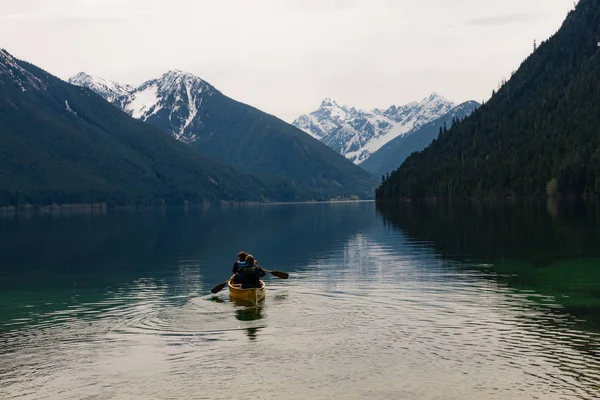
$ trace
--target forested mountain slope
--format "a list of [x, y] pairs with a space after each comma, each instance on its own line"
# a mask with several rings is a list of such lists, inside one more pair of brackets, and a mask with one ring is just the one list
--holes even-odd
[[267, 184], [253, 176], [239, 172], [202, 156], [187, 145], [170, 137], [159, 129], [132, 118], [88, 89], [71, 85], [30, 64], [16, 59], [4, 50], [0, 50], [0, 206], [40, 205], [107, 202], [112, 205], [140, 205], [179, 204], [219, 200], [244, 201], [311, 199], [314, 193], [300, 193], [289, 184], [282, 181], [273, 181]]
[[395, 201], [401, 198], [556, 196], [587, 196], [600, 195], [600, 0], [581, 0], [574, 11], [570, 13], [559, 31], [528, 58], [508, 82], [483, 106], [465, 120], [456, 124], [424, 151], [414, 154], [377, 189], [377, 199], [381, 201]]
[[207, 82], [187, 72], [172, 70], [155, 79], [150, 80], [137, 87], [122, 85], [83, 73], [78, 74], [68, 81], [74, 84], [90, 88], [135, 118], [156, 126], [177, 139], [189, 144], [200, 153], [222, 163], [253, 174], [264, 180], [284, 180], [301, 192], [313, 192], [315, 199], [322, 200], [338, 197], [349, 197], [353, 195], [372, 198], [376, 184], [375, 177], [292, 125], [248, 105], [229, 98]]

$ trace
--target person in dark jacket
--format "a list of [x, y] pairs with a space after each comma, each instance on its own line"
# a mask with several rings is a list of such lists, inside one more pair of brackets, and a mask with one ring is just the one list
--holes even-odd
[[234, 273], [233, 282], [235, 284], [240, 284], [241, 282], [241, 276], [242, 275], [238, 274], [240, 267], [240, 265], [245, 263], [246, 258], [248, 254], [246, 252], [242, 251], [238, 253], [238, 260], [234, 263], [232, 271], [233, 275]]
[[266, 273], [258, 264], [252, 255], [248, 254], [245, 259], [245, 262], [238, 264], [238, 270], [236, 275], [240, 275], [240, 282], [243, 288], [249, 288], [260, 287], [260, 278], [264, 277]]

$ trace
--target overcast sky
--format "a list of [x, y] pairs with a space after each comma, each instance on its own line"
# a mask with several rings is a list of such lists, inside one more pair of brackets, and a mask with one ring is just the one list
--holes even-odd
[[456, 102], [486, 99], [504, 76], [508, 77], [532, 50], [534, 39], [545, 40], [557, 30], [573, 5], [572, 0], [203, 0], [0, 0], [0, 45], [17, 57], [33, 63], [64, 79], [80, 71], [125, 83], [138, 84], [172, 69], [188, 71], [206, 80], [227, 95], [290, 121], [299, 115], [316, 109], [324, 97], [331, 97], [339, 103], [367, 109], [387, 107], [421, 99], [435, 91]]

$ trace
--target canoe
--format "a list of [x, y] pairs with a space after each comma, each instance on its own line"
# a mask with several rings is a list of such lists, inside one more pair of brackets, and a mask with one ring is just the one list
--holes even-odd
[[265, 298], [265, 285], [263, 281], [260, 281], [261, 287], [259, 288], [241, 288], [241, 284], [235, 284], [230, 280], [228, 284], [230, 296], [236, 299], [248, 302], [255, 303], [259, 302]]

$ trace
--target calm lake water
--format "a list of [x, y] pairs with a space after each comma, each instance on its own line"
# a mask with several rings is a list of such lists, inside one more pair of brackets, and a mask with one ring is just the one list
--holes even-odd
[[[416, 204], [378, 209], [374, 203], [300, 204], [114, 213], [92, 216], [12, 216], [0, 218], [0, 398], [39, 399], [336, 399], [600, 399], [600, 206], [592, 204]], [[289, 281], [267, 276], [267, 298], [259, 307], [250, 307], [230, 301], [227, 290], [212, 296], [210, 289], [227, 278], [239, 250], [251, 251], [265, 268], [290, 272]]]

